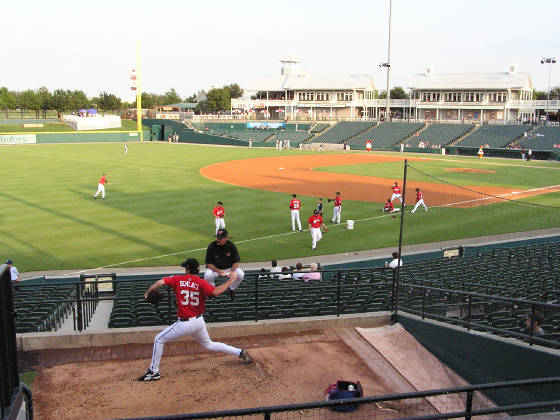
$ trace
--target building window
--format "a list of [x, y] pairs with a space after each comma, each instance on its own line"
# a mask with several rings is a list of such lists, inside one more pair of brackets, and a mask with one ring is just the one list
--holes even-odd
[[313, 92], [300, 92], [299, 95], [299, 100], [302, 101], [313, 101], [314, 97], [314, 96]]
[[317, 92], [315, 95], [315, 100], [318, 101], [326, 101], [328, 97], [328, 95], [324, 92]]

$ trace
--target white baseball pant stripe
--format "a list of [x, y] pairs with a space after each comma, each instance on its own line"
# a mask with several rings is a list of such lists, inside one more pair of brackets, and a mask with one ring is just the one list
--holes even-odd
[[291, 216], [292, 230], [295, 230], [295, 222], [297, 221], [298, 230], [301, 230], [301, 223], [300, 219], [299, 210], [291, 210]]
[[335, 206], [333, 209], [333, 214], [332, 221], [334, 224], [335, 220], [337, 224], [340, 224], [341, 218], [341, 206]]
[[165, 343], [169, 341], [174, 341], [182, 337], [191, 336], [198, 341], [199, 344], [209, 351], [220, 352], [237, 356], [240, 355], [241, 349], [236, 348], [219, 342], [213, 342], [209, 337], [203, 317], [196, 318], [194, 317], [186, 321], [177, 321], [162, 331], [155, 337], [150, 370], [155, 373], [159, 371], [159, 367]]
[[[216, 278], [220, 277], [217, 273], [207, 268], [204, 274], [204, 279], [209, 283], [215, 287], [215, 282]], [[239, 268], [236, 269], [237, 277], [236, 279], [229, 288], [234, 291], [241, 283], [244, 277], [244, 272]], [[222, 270], [227, 273], [231, 273], [231, 268], [227, 269]]]
[[415, 206], [411, 212], [412, 213], [414, 213], [419, 206], [422, 205], [426, 211], [428, 210], [427, 206], [425, 204], [423, 199], [422, 199], [418, 201]]
[[315, 249], [316, 247], [317, 242], [321, 240], [322, 238], [322, 233], [320, 228], [311, 228], [312, 245], [312, 249]]
[[400, 200], [400, 201], [402, 205], [402, 198], [401, 194], [397, 194], [393, 193], [390, 202], [391, 200], [391, 202], [397, 198]]
[[215, 218], [215, 228], [216, 226], [215, 235], [220, 228], [225, 229], [225, 219], [223, 218]]
[[104, 184], [99, 183], [98, 186], [97, 192], [95, 193], [94, 197], [97, 197], [99, 194], [100, 193], [102, 194], [102, 198], [105, 198], [105, 189]]

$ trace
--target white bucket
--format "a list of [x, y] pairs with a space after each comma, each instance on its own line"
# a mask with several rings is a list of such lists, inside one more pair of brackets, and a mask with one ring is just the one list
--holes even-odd
[[354, 220], [347, 220], [347, 229], [352, 230], [354, 229]]

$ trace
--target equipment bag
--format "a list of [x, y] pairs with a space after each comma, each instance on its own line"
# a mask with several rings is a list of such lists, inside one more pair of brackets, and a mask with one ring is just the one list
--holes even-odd
[[[327, 401], [343, 399], [349, 399], [363, 397], [363, 390], [360, 382], [338, 381], [334, 384], [331, 384], [325, 391], [326, 399]], [[343, 412], [352, 412], [357, 408], [357, 404], [347, 404], [343, 405], [330, 407], [332, 411]]]

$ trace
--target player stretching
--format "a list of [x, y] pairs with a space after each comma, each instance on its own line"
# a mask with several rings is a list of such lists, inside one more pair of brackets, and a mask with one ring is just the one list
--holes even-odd
[[213, 208], [212, 214], [214, 215], [215, 221], [215, 235], [219, 229], [225, 229], [225, 210], [221, 201], [218, 201], [217, 205]]
[[[341, 220], [341, 214], [342, 200], [340, 192], [336, 192], [336, 197], [332, 200], [334, 201], [333, 216], [331, 222], [334, 223], [340, 224]], [[329, 203], [332, 199], [328, 199]]]
[[295, 223], [297, 222], [299, 232], [302, 232], [299, 211], [301, 207], [301, 202], [296, 196], [296, 194], [292, 194], [292, 199], [289, 204], [289, 207], [291, 211], [291, 215], [292, 231], [295, 231]]
[[400, 186], [399, 188], [398, 183], [396, 180], [391, 188], [393, 192], [392, 196], [390, 200], [391, 202], [395, 200], [397, 198], [401, 201], [401, 205], [403, 204], [402, 199]]
[[413, 214], [420, 205], [422, 205], [427, 213], [428, 209], [424, 202], [423, 197], [423, 195], [419, 188], [416, 188], [416, 202], [415, 206], [411, 212]]
[[321, 227], [322, 227], [327, 231], [328, 229], [323, 222], [323, 220], [318, 210], [314, 210], [314, 214], [308, 218], [308, 224], [312, 239], [312, 249], [315, 249], [317, 242], [321, 240], [322, 236]]
[[150, 368], [137, 380], [144, 381], [152, 381], [160, 379], [159, 367], [165, 343], [169, 341], [173, 341], [185, 336], [192, 336], [206, 349], [210, 351], [219, 352], [237, 356], [246, 364], [251, 363], [251, 358], [247, 351], [218, 342], [213, 342], [208, 334], [203, 316], [205, 305], [205, 300], [212, 296], [216, 297], [225, 291], [236, 280], [236, 272], [232, 273], [225, 283], [215, 287], [196, 275], [199, 271], [199, 264], [196, 259], [190, 258], [180, 265], [185, 268], [185, 275], [176, 275], [158, 280], [151, 286], [145, 294], [146, 299], [150, 292], [164, 285], [168, 285], [174, 290], [177, 301], [177, 310], [178, 320], [158, 334], [155, 338]]
[[104, 184], [106, 183], [109, 185], [111, 185], [111, 183], [107, 180], [106, 175], [107, 174], [103, 173], [101, 178], [98, 183], [98, 188], [94, 196], [94, 198], [95, 200], [100, 192], [102, 195], [102, 199], [105, 199], [105, 188]]

